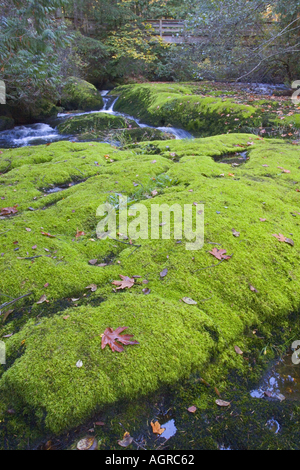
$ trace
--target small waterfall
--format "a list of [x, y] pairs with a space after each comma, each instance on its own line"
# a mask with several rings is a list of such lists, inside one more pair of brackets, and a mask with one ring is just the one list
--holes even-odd
[[102, 108], [101, 112], [109, 114], [117, 114], [119, 113], [115, 113], [114, 110], [115, 103], [117, 102], [118, 98], [112, 97], [108, 98], [107, 97], [103, 110]]

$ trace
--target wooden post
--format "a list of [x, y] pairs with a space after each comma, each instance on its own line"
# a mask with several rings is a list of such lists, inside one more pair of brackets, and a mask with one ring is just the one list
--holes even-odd
[[163, 36], [163, 21], [161, 18], [159, 21], [159, 32], [161, 39]]

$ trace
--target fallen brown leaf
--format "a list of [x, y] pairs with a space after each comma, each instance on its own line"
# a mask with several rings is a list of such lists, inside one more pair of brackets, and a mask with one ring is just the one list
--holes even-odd
[[148, 288], [144, 288], [142, 291], [144, 295], [149, 295], [151, 292], [152, 291]]
[[181, 299], [183, 300], [182, 301], [187, 304], [190, 305], [197, 305], [197, 302], [190, 298], [186, 297], [185, 297]]
[[127, 276], [120, 275], [120, 279], [121, 277], [122, 281], [113, 281], [112, 284], [118, 286], [117, 289], [118, 290], [127, 288], [129, 289], [133, 286], [135, 282], [134, 278], [131, 278]]
[[92, 284], [88, 286], [87, 285], [86, 289], [90, 289], [92, 293], [93, 292], [96, 292], [97, 290], [97, 286], [96, 284]]
[[275, 237], [281, 242], [284, 242], [290, 244], [292, 246], [294, 246], [294, 241], [292, 239], [288, 238], [281, 234], [271, 234]]
[[195, 413], [197, 410], [196, 406], [192, 406], [188, 408], [188, 411], [191, 413]]
[[78, 238], [84, 236], [85, 236], [85, 232], [81, 231], [77, 231], [79, 230], [77, 228], [76, 238]]
[[284, 242], [286, 241], [286, 237], [283, 235], [279, 233], [279, 235], [275, 234], [272, 234], [272, 236], [276, 237], [280, 242]]
[[216, 403], [219, 407], [226, 407], [230, 406], [230, 402], [228, 402], [221, 400], [216, 400], [215, 404]]
[[161, 426], [159, 422], [157, 420], [154, 424], [151, 420], [151, 424], [152, 428], [154, 434], [158, 434], [161, 435], [165, 430], [165, 428], [161, 428]]
[[124, 437], [123, 435], [123, 439], [118, 441], [118, 444], [123, 447], [128, 447], [133, 441], [133, 439], [128, 432], [125, 432]]
[[115, 331], [111, 328], [107, 328], [102, 336], [102, 343], [101, 348], [103, 349], [108, 345], [109, 345], [112, 351], [121, 352], [125, 351], [124, 350], [123, 346], [117, 343], [117, 341], [125, 345], [133, 345], [140, 344], [136, 341], [131, 341], [131, 338], [135, 335], [121, 335], [122, 332], [128, 328], [129, 327], [118, 327]]
[[244, 354], [238, 346], [235, 346], [234, 348], [236, 353], [239, 355], [243, 355]]
[[18, 212], [18, 210], [16, 208], [19, 206], [17, 205], [13, 206], [15, 207], [11, 207], [3, 208], [1, 209], [0, 216], [9, 216]]
[[38, 302], [37, 303], [37, 304], [41, 304], [45, 302], [47, 302], [47, 299], [46, 295], [42, 295]]
[[50, 234], [51, 233], [41, 232], [41, 234], [50, 238], [57, 238], [55, 236]]
[[220, 260], [226, 259], [227, 260], [231, 259], [231, 256], [226, 255], [227, 251], [228, 250], [222, 249], [220, 250], [216, 248], [213, 249], [213, 250], [209, 252], [211, 254], [219, 260]]

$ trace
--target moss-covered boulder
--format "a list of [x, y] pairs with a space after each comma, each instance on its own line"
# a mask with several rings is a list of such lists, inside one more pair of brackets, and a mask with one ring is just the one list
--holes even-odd
[[218, 135], [224, 133], [245, 132], [254, 131], [263, 135], [281, 136], [285, 123], [292, 124], [299, 121], [300, 111], [288, 98], [284, 101], [274, 98], [268, 99], [239, 92], [227, 86], [229, 90], [218, 90], [212, 84], [174, 83], [147, 83], [143, 84], [125, 85], [114, 89], [113, 94], [120, 96], [115, 105], [115, 110], [126, 113], [139, 118], [142, 122], [157, 126], [164, 126], [169, 125], [182, 128], [191, 132], [196, 136]]
[[69, 77], [62, 89], [61, 94], [61, 106], [66, 110], [77, 110], [88, 111], [99, 110], [103, 107], [104, 103], [102, 97], [98, 91], [95, 86], [89, 83], [84, 80], [74, 77]]
[[58, 130], [60, 134], [67, 135], [73, 135], [90, 134], [95, 136], [93, 137], [98, 137], [102, 135], [110, 130], [115, 129], [125, 129], [129, 127], [138, 127], [135, 121], [119, 116], [115, 116], [110, 114], [102, 113], [92, 113], [92, 114], [77, 116], [69, 118], [65, 121], [58, 125]]
[[79, 140], [97, 140], [102, 139], [112, 141], [118, 141], [124, 144], [128, 144], [136, 142], [160, 140], [171, 140], [176, 137], [172, 134], [161, 131], [157, 129], [148, 127], [144, 128], [139, 127], [135, 121], [121, 116], [116, 116], [111, 114], [101, 113], [93, 113], [87, 115], [77, 116], [69, 118], [58, 126], [59, 133], [63, 135], [76, 135]]
[[115, 132], [114, 138], [119, 140], [125, 144], [129, 144], [138, 142], [166, 140], [171, 140], [176, 138], [173, 134], [149, 127], [136, 128], [126, 129], [119, 131]]
[[0, 116], [0, 132], [6, 130], [12, 129], [14, 126], [14, 120], [12, 118], [5, 116]]
[[[0, 158], [0, 171], [11, 165], [1, 179], [0, 195], [3, 207], [15, 207], [19, 212], [0, 218], [0, 292], [14, 298], [27, 294], [31, 295], [8, 309], [3, 308], [0, 335], [7, 347], [7, 364], [0, 366], [0, 421], [9, 419], [5, 410], [13, 408], [18, 422], [23, 419], [57, 433], [81, 423], [102, 407], [123, 398], [133, 399], [155, 391], [163, 384], [172, 384], [193, 374], [200, 374], [227, 398], [227, 375], [229, 370], [244, 374], [260, 362], [259, 353], [266, 345], [283, 344], [298, 333], [298, 317], [292, 314], [300, 309], [299, 224], [299, 146], [288, 144], [281, 140], [264, 140], [251, 135], [238, 134], [183, 141], [154, 142], [155, 158], [146, 144], [123, 151], [107, 144], [62, 142], [44, 146], [2, 151]], [[174, 239], [172, 221], [170, 238], [140, 240], [97, 240], [96, 228], [98, 223], [97, 208], [107, 201], [117, 208], [120, 193], [128, 196], [130, 202], [142, 202], [151, 214], [152, 204], [204, 205], [205, 217], [204, 248], [193, 252], [186, 249], [186, 239]], [[101, 348], [101, 336], [106, 328], [126, 327], [140, 344], [126, 347], [122, 354]], [[212, 157], [247, 151], [247, 163], [233, 168], [214, 161]], [[120, 274], [136, 279], [131, 289], [117, 290], [112, 281], [120, 279]], [[213, 257], [214, 248], [227, 250], [230, 259], [221, 261]], [[216, 396], [210, 395], [201, 407], [215, 407]], [[134, 207], [130, 206], [128, 220], [132, 223]], [[244, 351], [244, 357], [236, 353], [235, 345]], [[195, 305], [185, 303], [187, 298], [194, 299]], [[166, 221], [161, 221], [160, 230], [165, 230]], [[92, 283], [98, 287], [91, 293]], [[233, 229], [241, 234], [234, 237]], [[148, 281], [146, 294], [144, 280]]]

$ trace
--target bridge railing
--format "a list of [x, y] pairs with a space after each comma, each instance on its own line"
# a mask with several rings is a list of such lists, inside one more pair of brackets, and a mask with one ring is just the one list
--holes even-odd
[[147, 20], [143, 23], [151, 25], [153, 29], [154, 29], [156, 34], [162, 36], [160, 37], [173, 35], [181, 33], [184, 27], [184, 22], [179, 20], [168, 20], [161, 19], [157, 20]]
[[[148, 19], [150, 20], [144, 20], [143, 23], [152, 27], [152, 33], [162, 38], [164, 42], [179, 44], [183, 42], [192, 43], [198, 43], [209, 40], [208, 36], [208, 32], [203, 29], [194, 35], [184, 34], [184, 21], [172, 19], [158, 19], [154, 20]], [[57, 21], [64, 19], [73, 23], [76, 29], [82, 30], [86, 34], [94, 35], [97, 27], [95, 19], [86, 17], [84, 18], [76, 18], [68, 16], [56, 16]], [[250, 29], [245, 29], [243, 33], [243, 40], [251, 40], [254, 38], [263, 34], [261, 31], [257, 31]], [[275, 23], [269, 22], [265, 23], [270, 27]], [[105, 28], [105, 24], [101, 26]]]
[[[184, 26], [184, 22], [179, 20], [173, 20], [159, 19], [157, 20], [147, 20], [143, 21], [144, 24], [152, 26], [154, 33], [162, 37], [165, 36], [170, 36], [180, 34], [182, 31]], [[65, 19], [73, 23], [77, 27], [78, 27], [87, 33], [89, 30], [93, 30], [95, 27], [96, 20], [92, 18], [76, 18], [72, 16], [65, 16], [63, 17], [57, 13], [56, 15], [56, 19], [59, 20]]]

